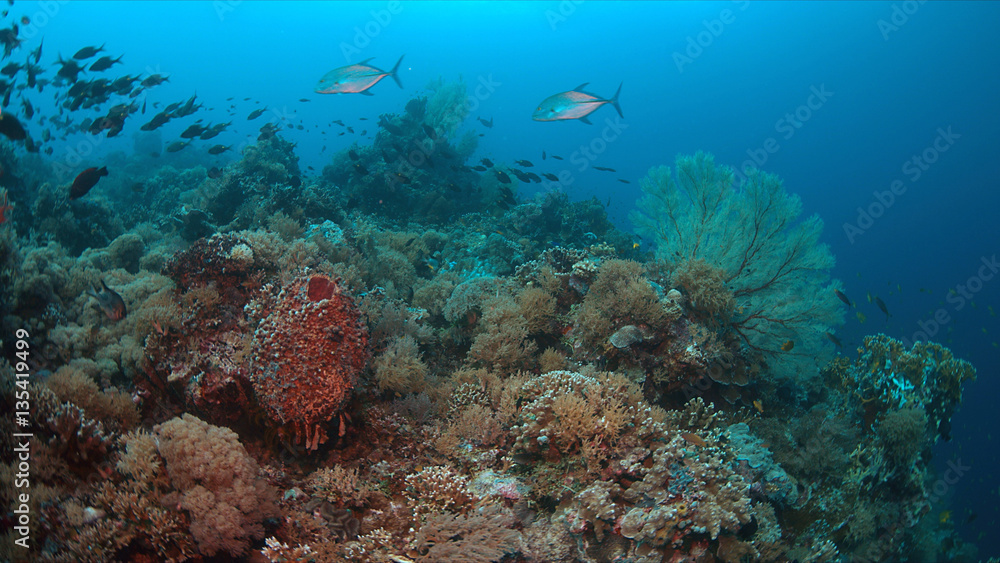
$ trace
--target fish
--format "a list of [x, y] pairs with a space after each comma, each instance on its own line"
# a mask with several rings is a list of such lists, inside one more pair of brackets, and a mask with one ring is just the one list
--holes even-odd
[[848, 297], [844, 293], [837, 289], [834, 290], [835, 295], [845, 304], [849, 307], [854, 307], [854, 305]]
[[763, 413], [764, 411], [761, 400], [753, 400], [752, 403], [755, 408], [759, 413]]
[[433, 140], [437, 140], [437, 135], [433, 128], [426, 124], [422, 125], [423, 130], [428, 137]]
[[618, 181], [625, 184], [630, 184], [632, 183], [628, 180], [619, 178]]
[[140, 129], [144, 131], [151, 131], [161, 126], [171, 119], [171, 114], [167, 111], [163, 111], [154, 116], [149, 122], [141, 126]]
[[696, 445], [700, 447], [707, 447], [707, 442], [703, 438], [696, 434], [689, 432], [684, 432], [679, 435], [688, 442], [692, 444]]
[[216, 167], [211, 167], [207, 172], [208, 177], [212, 179], [217, 179], [222, 177], [223, 172], [220, 168]]
[[176, 141], [167, 146], [166, 151], [170, 153], [178, 152], [190, 144], [190, 141], [186, 142], [182, 141]]
[[543, 122], [576, 119], [591, 125], [588, 116], [605, 104], [611, 104], [622, 118], [623, 116], [618, 100], [622, 85], [620, 84], [617, 91], [611, 99], [604, 99], [584, 91], [588, 83], [584, 83], [574, 89], [550, 96], [540, 103], [533, 114], [532, 119]]
[[502, 171], [498, 170], [495, 170], [495, 175], [499, 181], [505, 184], [510, 184], [511, 182], [510, 177]]
[[557, 176], [551, 173], [544, 173], [541, 175], [550, 181], [555, 182], [559, 180]]
[[862, 312], [858, 311], [857, 313], [856, 311], [856, 317], [859, 322], [859, 323], [864, 324], [866, 321], [866, 317]]
[[484, 126], [488, 128], [492, 128], [493, 126], [493, 119], [491, 115], [491, 117], [488, 121], [482, 118], [477, 116], [477, 120]]
[[546, 152], [544, 149], [542, 152], [542, 160], [546, 160]]
[[357, 153], [357, 152], [352, 149], [351, 148], [348, 152], [348, 154], [349, 158], [353, 161], [357, 161], [361, 158], [360, 157]]
[[608, 172], [617, 172], [617, 170], [608, 167], [594, 166], [593, 168], [596, 170]]
[[494, 164], [491, 160], [487, 158], [483, 158], [481, 161], [482, 164], [488, 167], [492, 167], [495, 165]]
[[298, 188], [302, 185], [302, 181], [300, 176], [294, 175], [296, 176], [292, 176], [289, 180], [289, 185], [293, 188]]
[[12, 77], [23, 68], [20, 64], [15, 62], [12, 62], [0, 69], [0, 74], [10, 77]]
[[247, 120], [253, 120], [261, 116], [266, 110], [266, 108], [258, 108], [250, 113], [247, 118]]
[[842, 342], [832, 333], [828, 332], [824, 332], [824, 336], [838, 348], [843, 348]]
[[794, 347], [794, 341], [790, 340], [788, 340], [781, 346], [781, 350], [785, 352], [791, 351]]
[[90, 58], [101, 52], [105, 51], [103, 43], [101, 47], [93, 47], [91, 46], [85, 47], [79, 50], [73, 55], [73, 59], [82, 60]]
[[67, 61], [62, 60], [60, 55], [56, 63], [62, 65], [60, 69], [57, 73], [58, 78], [59, 77], [65, 78], [71, 82], [75, 83], [77, 81], [78, 75], [84, 69], [78, 65], [75, 61], [71, 59]]
[[70, 191], [69, 195], [70, 199], [77, 199], [81, 197], [94, 187], [101, 177], [108, 176], [108, 171], [106, 167], [98, 168], [92, 167], [83, 171], [77, 175], [70, 187]]
[[233, 146], [227, 146], [219, 144], [212, 147], [208, 149], [208, 153], [214, 155], [218, 155], [230, 150]]
[[475, 166], [470, 169], [480, 172], [484, 172], [488, 170], [485, 166], [479, 165]]
[[550, 155], [553, 159], [560, 160], [560, 161], [564, 160], [563, 157], [556, 155]]
[[94, 286], [86, 293], [96, 299], [100, 308], [110, 320], [119, 321], [126, 317], [127, 311], [126, 306], [121, 296], [116, 292], [108, 287], [102, 278], [101, 283], [101, 290], [97, 290]]
[[0, 112], [0, 133], [10, 139], [15, 141], [19, 140], [23, 140], [27, 138], [27, 133], [19, 121], [12, 115], [6, 112]]
[[874, 300], [879, 309], [886, 315], [886, 321], [891, 316], [884, 303], [879, 297], [875, 296]]
[[533, 163], [529, 161], [525, 160], [515, 160], [515, 163], [521, 166], [526, 167], [533, 167]]
[[169, 76], [164, 76], [160, 74], [154, 74], [142, 80], [140, 84], [145, 88], [149, 88], [160, 84], [169, 81]]
[[205, 131], [204, 127], [197, 123], [191, 125], [180, 134], [181, 137], [187, 139], [191, 139], [200, 135]]
[[30, 53], [34, 58], [35, 64], [38, 64], [42, 53], [43, 39], [41, 39], [39, 44], [37, 48]]
[[116, 59], [112, 59], [112, 58], [108, 56], [104, 56], [99, 59], [92, 64], [88, 69], [93, 72], [98, 72], [106, 70], [110, 68], [115, 64], [121, 64], [121, 60], [122, 56], [120, 56]]
[[399, 87], [404, 88], [398, 76], [398, 70], [403, 57], [402, 55], [392, 69], [387, 72], [366, 64], [372, 59], [370, 58], [353, 65], [344, 66], [330, 71], [321, 78], [314, 91], [321, 94], [356, 93], [367, 95], [373, 95], [368, 90], [387, 76], [392, 77]]

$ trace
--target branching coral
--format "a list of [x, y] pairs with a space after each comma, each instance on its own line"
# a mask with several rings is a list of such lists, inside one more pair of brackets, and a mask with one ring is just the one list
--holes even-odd
[[642, 234], [655, 241], [657, 256], [675, 263], [700, 259], [723, 272], [722, 280], [731, 291], [736, 304], [728, 325], [739, 334], [748, 347], [770, 354], [779, 364], [790, 356], [776, 354], [787, 339], [795, 341], [797, 350], [810, 357], [829, 347], [824, 341], [824, 333], [842, 323], [843, 311], [833, 292], [837, 285], [829, 281], [829, 272], [835, 262], [827, 246], [819, 242], [823, 222], [816, 215], [800, 222], [801, 204], [798, 197], [787, 193], [776, 176], [755, 170], [737, 187], [732, 169], [716, 165], [712, 156], [702, 153], [692, 156], [679, 156], [676, 162], [676, 181], [668, 167], [653, 168], [642, 182], [643, 198], [638, 202], [639, 210], [631, 216]]

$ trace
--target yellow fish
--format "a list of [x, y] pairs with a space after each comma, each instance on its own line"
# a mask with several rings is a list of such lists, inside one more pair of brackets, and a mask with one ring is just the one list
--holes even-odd
[[860, 311], [856, 313], [857, 320], [863, 325], [866, 321], [866, 316]]
[[763, 413], [763, 408], [762, 404], [760, 400], [755, 400], [752, 402], [754, 407], [759, 411], [757, 412]]
[[633, 242], [633, 249], [637, 249], [638, 248], [642, 245], [636, 241], [634, 244]]
[[951, 511], [949, 510], [945, 510], [940, 513], [939, 518], [939, 523], [944, 524], [948, 522], [950, 520], [951, 516]]
[[781, 350], [786, 352], [791, 351], [794, 347], [794, 343], [792, 340], [788, 340], [781, 346]]
[[996, 316], [992, 306], [988, 306], [988, 310], [991, 316]]

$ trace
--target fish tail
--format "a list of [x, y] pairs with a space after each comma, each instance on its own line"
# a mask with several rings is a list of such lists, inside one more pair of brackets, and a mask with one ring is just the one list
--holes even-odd
[[400, 58], [391, 70], [389, 74], [394, 80], [401, 89], [404, 88], [398, 75], [398, 70], [401, 62], [405, 54], [400, 57]]
[[620, 117], [624, 118], [621, 108], [619, 104], [619, 97], [621, 89], [623, 83], [620, 83], [618, 88], [614, 95], [611, 99], [610, 102], [617, 112]]

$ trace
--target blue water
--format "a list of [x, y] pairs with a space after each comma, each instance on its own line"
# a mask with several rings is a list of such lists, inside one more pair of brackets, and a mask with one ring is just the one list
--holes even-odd
[[[303, 166], [321, 167], [358, 137], [322, 135], [330, 121], [396, 112], [433, 78], [463, 79], [482, 94], [465, 127], [484, 132], [477, 154], [501, 161], [528, 159], [541, 168], [541, 151], [566, 157], [561, 163], [548, 159], [543, 170], [568, 173], [573, 182], [563, 188], [575, 199], [600, 198], [619, 227], [632, 229], [627, 217], [639, 196], [639, 180], [652, 165], [671, 164], [676, 154], [707, 150], [722, 164], [756, 166], [783, 177], [789, 191], [801, 196], [804, 214], [819, 213], [826, 225], [825, 238], [837, 259], [835, 272], [868, 321], [851, 318], [841, 332], [848, 350], [876, 331], [913, 340], [935, 315], [945, 320], [932, 337], [978, 367], [979, 381], [966, 387], [965, 404], [954, 418], [954, 440], [936, 447], [937, 463], [959, 459], [971, 468], [949, 492], [959, 534], [980, 545], [982, 555], [1000, 554], [1000, 541], [979, 535], [995, 529], [1000, 481], [995, 437], [999, 324], [987, 307], [1000, 308], [1000, 278], [979, 267], [1000, 252], [996, 219], [1000, 201], [995, 160], [1000, 141], [1000, 44], [997, 40], [998, 3], [786, 3], [728, 2], [682, 3], [564, 2], [514, 3], [114, 2], [15, 2], [10, 15], [29, 15], [33, 24], [22, 28], [26, 53], [44, 36], [43, 65], [71, 55], [82, 46], [106, 43], [109, 54], [125, 56], [113, 75], [167, 73], [171, 81], [149, 91], [148, 103], [181, 101], [194, 94], [211, 109], [195, 116], [213, 122], [234, 121], [232, 129], [212, 141], [229, 145], [255, 138], [261, 122], [246, 122], [245, 114], [264, 105], [306, 128], [282, 133], [297, 144]], [[623, 120], [608, 106], [592, 115], [593, 126], [575, 122], [533, 123], [530, 113], [543, 98], [586, 82], [594, 94], [609, 97], [622, 82]], [[312, 93], [316, 81], [330, 69], [372, 58], [371, 64], [387, 70], [404, 53], [400, 89], [389, 79], [372, 88], [373, 96], [323, 96]], [[132, 117], [122, 137], [101, 142], [97, 153], [131, 149], [131, 134], [145, 117]], [[161, 127], [164, 142], [175, 139], [191, 119]], [[945, 299], [958, 285], [976, 289], [971, 299]], [[879, 295], [893, 315], [887, 320], [865, 295]], [[879, 216], [859, 224], [859, 207]], [[491, 130], [479, 127], [476, 116], [495, 120]], [[225, 114], [230, 96], [235, 96], [235, 118]], [[915, 157], [929, 160], [924, 169], [906, 163]], [[41, 108], [50, 94], [28, 95]], [[594, 165], [615, 168], [616, 174], [593, 170]]]

